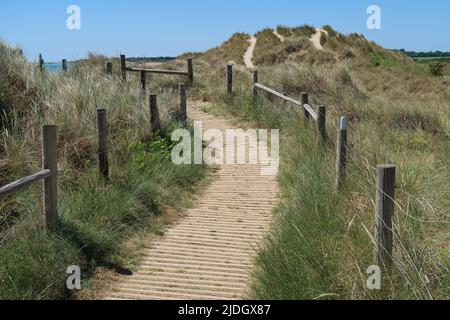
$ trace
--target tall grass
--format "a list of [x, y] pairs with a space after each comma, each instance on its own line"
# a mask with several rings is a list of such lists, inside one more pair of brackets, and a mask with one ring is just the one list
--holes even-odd
[[[428, 99], [427, 94], [441, 86], [440, 82], [432, 82], [434, 86], [396, 98], [387, 93], [369, 90], [361, 78], [373, 70], [354, 61], [335, 65], [311, 66], [305, 63], [288, 63], [259, 68], [260, 82], [296, 98], [304, 91], [309, 92], [312, 105], [324, 104], [328, 106], [327, 129], [330, 138], [324, 150], [318, 145], [314, 125], [303, 120], [303, 111], [261, 93], [255, 104], [250, 96], [251, 81], [244, 74], [235, 83], [236, 96], [232, 99], [221, 97], [218, 102], [216, 112], [227, 112], [238, 118], [266, 128], [279, 128], [281, 132], [281, 170], [279, 180], [281, 200], [274, 213], [275, 217], [271, 231], [261, 246], [254, 271], [253, 298], [260, 299], [446, 299], [450, 293], [450, 254], [446, 245], [448, 241], [450, 196], [447, 186], [450, 180], [448, 155], [449, 147], [448, 107], [445, 102], [447, 91], [440, 89], [433, 99]], [[366, 289], [367, 269], [373, 262], [373, 236], [375, 208], [375, 166], [381, 163], [394, 163], [398, 165], [394, 227], [394, 264], [391, 270], [382, 270], [382, 289], [373, 291]], [[338, 194], [334, 191], [335, 138], [340, 115], [346, 115], [350, 121], [349, 138], [350, 143], [348, 173], [344, 190]], [[409, 73], [409, 64], [397, 74], [410, 77], [409, 81], [434, 80], [418, 72]], [[373, 81], [382, 81], [379, 73], [372, 73]]]
[[[191, 165], [179, 166], [172, 164], [170, 157], [170, 132], [181, 125], [172, 115], [177, 106], [178, 96], [176, 89], [179, 79], [174, 77], [156, 79], [149, 83], [149, 91], [157, 93], [163, 125], [161, 135], [155, 135], [150, 132], [150, 117], [148, 113], [148, 96], [141, 94], [138, 77], [131, 75], [126, 84], [117, 76], [106, 76], [104, 70], [106, 57], [92, 55], [86, 60], [78, 63], [67, 73], [41, 73], [35, 65], [28, 64], [22, 56], [2, 43], [0, 48], [1, 82], [5, 87], [2, 103], [3, 115], [0, 156], [0, 181], [2, 185], [40, 169], [40, 129], [42, 124], [53, 123], [58, 125], [59, 203], [60, 222], [54, 232], [46, 231], [43, 223], [40, 185], [2, 200], [0, 234], [0, 299], [62, 299], [70, 297], [72, 293], [66, 290], [67, 267], [74, 264], [82, 267], [83, 287], [90, 286], [90, 277], [99, 266], [129, 268], [129, 241], [138, 234], [153, 229], [158, 216], [165, 213], [168, 209], [178, 211], [190, 204], [190, 195], [206, 176], [206, 167]], [[107, 108], [109, 135], [111, 176], [110, 183], [106, 185], [98, 173], [96, 155], [96, 108]], [[114, 68], [118, 74], [118, 61], [114, 59]]]

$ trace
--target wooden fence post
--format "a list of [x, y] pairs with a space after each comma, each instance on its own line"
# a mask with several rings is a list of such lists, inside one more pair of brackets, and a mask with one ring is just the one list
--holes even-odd
[[258, 95], [258, 91], [255, 85], [255, 84], [259, 83], [259, 75], [257, 70], [256, 69], [253, 73], [253, 85], [254, 83], [253, 90], [253, 96], [256, 100], [256, 98]]
[[112, 75], [112, 64], [111, 62], [107, 62], [106, 65], [106, 74], [108, 75]]
[[107, 119], [106, 115], [107, 113], [106, 109], [97, 109], [97, 114], [98, 148], [99, 171], [102, 176], [107, 180], [109, 176], [108, 150], [107, 141], [108, 136], [107, 123]]
[[306, 120], [309, 120], [310, 116], [309, 112], [303, 107], [306, 104], [310, 105], [309, 104], [309, 100], [308, 93], [303, 92], [302, 94], [301, 92], [301, 99], [302, 109], [303, 109]]
[[161, 130], [161, 126], [159, 117], [159, 113], [157, 103], [157, 96], [153, 94], [152, 93], [149, 97], [150, 107], [150, 114], [151, 126], [153, 133], [157, 133]]
[[190, 85], [192, 85], [194, 80], [193, 59], [192, 61], [192, 58], [188, 58], [187, 62], [188, 80]]
[[62, 59], [62, 70], [66, 72], [67, 72], [68, 68], [67, 67], [67, 61], [66, 59]]
[[125, 55], [121, 54], [123, 55], [120, 55], [121, 72], [122, 78], [125, 81], [127, 77], [126, 74], [126, 59]]
[[140, 77], [141, 89], [144, 94], [146, 90], [146, 72], [142, 70], [140, 72]]
[[40, 55], [39, 53], [39, 67], [41, 72], [45, 71], [44, 70], [44, 60], [41, 53]]
[[317, 128], [319, 136], [320, 141], [323, 143], [325, 142], [327, 138], [326, 129], [326, 107], [324, 106], [318, 106], [317, 111]]
[[336, 153], [336, 191], [339, 191], [345, 178], [346, 172], [347, 146], [347, 140], [348, 136], [347, 129], [348, 125], [347, 124], [347, 120], [345, 117], [341, 117], [340, 122], [340, 128], [337, 132]]
[[185, 84], [181, 83], [179, 84], [180, 104], [180, 120], [185, 124], [186, 124], [187, 118], [187, 99], [186, 88]]
[[46, 227], [50, 229], [55, 225], [58, 219], [58, 209], [57, 186], [57, 178], [58, 174], [57, 169], [57, 127], [54, 125], [44, 125], [42, 129], [42, 154], [43, 170], [47, 169], [51, 171], [51, 175], [43, 180], [43, 203]]
[[227, 66], [226, 78], [227, 82], [227, 93], [228, 95], [232, 95], [233, 93], [233, 66], [230, 64], [228, 65]]
[[375, 225], [374, 264], [379, 266], [383, 265], [388, 266], [392, 264], [393, 231], [392, 228], [392, 218], [394, 209], [395, 189], [395, 185], [396, 165], [385, 164], [377, 166], [376, 205]]

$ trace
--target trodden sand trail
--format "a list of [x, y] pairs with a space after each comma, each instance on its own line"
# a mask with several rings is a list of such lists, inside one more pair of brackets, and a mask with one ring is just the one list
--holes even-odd
[[322, 45], [321, 44], [321, 40], [322, 32], [326, 34], [328, 34], [328, 32], [326, 30], [322, 29], [316, 29], [316, 33], [315, 34], [311, 36], [310, 41], [312, 42], [316, 49], [320, 50], [324, 50]]
[[[244, 165], [221, 165], [217, 167], [216, 176], [193, 208], [186, 211], [176, 224], [169, 226], [163, 237], [157, 241], [150, 243], [143, 251], [144, 256], [137, 271], [129, 277], [121, 276], [119, 282], [115, 284], [107, 299], [172, 299], [195, 300], [220, 299], [227, 300], [248, 298], [251, 270], [258, 245], [268, 230], [272, 216], [272, 209], [278, 200], [278, 190], [275, 176], [261, 176], [259, 166], [248, 164]], [[225, 135], [225, 130], [233, 128], [230, 122], [223, 118], [204, 112], [200, 102], [189, 106], [189, 119], [203, 122], [203, 130], [218, 129]]]
[[253, 59], [254, 50], [257, 42], [257, 38], [253, 36], [251, 36], [249, 40], [248, 40], [250, 44], [249, 48], [247, 50], [244, 55], [244, 62], [247, 68], [252, 69], [254, 69], [254, 65], [252, 61]]
[[278, 33], [276, 29], [273, 31], [273, 34], [282, 42], [286, 41], [285, 40], [285, 37]]

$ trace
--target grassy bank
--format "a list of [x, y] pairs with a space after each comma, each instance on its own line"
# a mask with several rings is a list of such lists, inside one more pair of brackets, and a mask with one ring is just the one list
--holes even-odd
[[[173, 129], [181, 126], [173, 116], [178, 98], [177, 86], [179, 79], [175, 77], [153, 79], [148, 90], [157, 94], [163, 126], [161, 134], [157, 136], [150, 132], [148, 108], [148, 97], [140, 93], [138, 77], [133, 76], [124, 84], [118, 76], [106, 76], [104, 72], [106, 57], [92, 55], [85, 61], [78, 63], [67, 73], [41, 73], [36, 65], [28, 64], [19, 52], [0, 44], [0, 63], [3, 71], [0, 76], [2, 120], [0, 159], [0, 185], [40, 170], [40, 126], [47, 123], [58, 124], [59, 204], [60, 223], [53, 232], [46, 231], [43, 225], [40, 185], [2, 199], [0, 233], [0, 299], [67, 299], [73, 294], [66, 289], [67, 267], [74, 264], [81, 267], [84, 288], [90, 287], [90, 277], [99, 266], [115, 269], [129, 267], [130, 239], [146, 231], [160, 233], [164, 230], [155, 221], [169, 209], [177, 211], [189, 205], [189, 198], [207, 174], [204, 166], [177, 166], [172, 164], [170, 157], [171, 144], [170, 135]], [[111, 176], [110, 183], [106, 185], [98, 173], [96, 157], [96, 107], [107, 108], [108, 115]], [[114, 61], [114, 71], [118, 74], [118, 61]]]
[[[435, 79], [407, 64], [374, 66], [370, 59], [342, 62], [334, 66], [303, 63], [288, 63], [259, 67], [260, 82], [298, 99], [302, 91], [309, 92], [312, 105], [323, 104], [328, 105], [327, 130], [330, 137], [325, 150], [317, 144], [315, 128], [312, 123], [306, 124], [303, 119], [303, 112], [294, 106], [261, 96], [255, 104], [251, 97], [251, 78], [249, 73], [237, 73], [235, 84], [235, 96], [232, 100], [223, 96], [218, 99], [216, 112], [225, 112], [262, 128], [279, 128], [281, 132], [281, 170], [279, 180], [282, 201], [275, 211], [275, 220], [270, 234], [261, 247], [254, 272], [253, 297], [257, 299], [446, 299], [450, 294], [450, 255], [448, 243], [450, 195], [446, 186], [450, 180], [448, 155], [449, 147], [448, 90], [441, 79]], [[366, 289], [367, 269], [372, 263], [375, 187], [375, 166], [382, 163], [398, 164], [394, 226], [394, 265], [391, 271], [383, 270], [381, 291], [371, 291]], [[346, 115], [349, 120], [350, 157], [345, 189], [338, 195], [334, 191], [335, 136], [340, 115]], [[397, 85], [384, 90], [377, 85], [390, 80]], [[414, 83], [417, 88], [413, 92], [404, 89]], [[373, 76], [371, 82], [364, 82], [369, 73]], [[428, 82], [428, 87], [420, 87], [421, 80]], [[409, 79], [400, 85], [402, 78]]]

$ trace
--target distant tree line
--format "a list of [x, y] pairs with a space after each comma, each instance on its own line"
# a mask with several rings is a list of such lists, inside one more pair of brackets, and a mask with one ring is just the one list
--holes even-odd
[[401, 50], [393, 50], [396, 51], [401, 52], [412, 58], [431, 57], [450, 57], [450, 52], [434, 51], [425, 52], [407, 51], [403, 49], [399, 49]]

